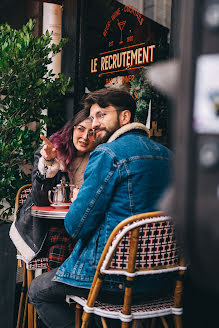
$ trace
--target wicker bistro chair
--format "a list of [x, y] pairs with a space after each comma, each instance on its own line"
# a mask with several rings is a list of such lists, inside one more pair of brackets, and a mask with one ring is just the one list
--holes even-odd
[[[33, 260], [29, 262], [17, 251], [18, 268], [22, 268], [23, 271], [22, 286], [20, 298], [16, 328], [25, 328], [26, 318], [28, 315], [28, 328], [36, 328], [37, 324], [36, 323], [36, 310], [34, 309], [32, 304], [28, 304], [28, 296], [27, 291], [34, 277], [40, 274], [48, 268], [48, 258], [40, 258]], [[18, 191], [16, 196], [15, 205], [15, 219], [17, 214], [18, 209], [23, 205], [26, 200], [28, 196], [32, 191], [32, 184], [28, 184], [21, 187]]]
[[[89, 294], [87, 299], [80, 297], [71, 295], [67, 295], [66, 299], [67, 303], [76, 302], [76, 328], [80, 328], [80, 311], [83, 306], [84, 312], [82, 318], [82, 328], [87, 327], [91, 313], [101, 316], [101, 320], [104, 328], [107, 327], [104, 317], [115, 319], [120, 319], [122, 322], [122, 327], [129, 327], [129, 323], [133, 321], [133, 327], [136, 327], [137, 320], [142, 319], [152, 318], [152, 324], [154, 325], [155, 318], [160, 317], [164, 327], [168, 327], [167, 322], [163, 316], [174, 314], [175, 327], [182, 328], [181, 315], [183, 310], [181, 306], [182, 286], [182, 278], [185, 268], [182, 262], [180, 263], [175, 237], [173, 223], [170, 217], [164, 216], [163, 212], [151, 212], [132, 216], [123, 221], [115, 228], [111, 234], [100, 258]], [[162, 274], [174, 271], [178, 271], [178, 276], [173, 294], [174, 295], [151, 299], [139, 305], [131, 305], [133, 280], [138, 276], [145, 275], [160, 274], [162, 279]], [[126, 281], [123, 305], [115, 305], [103, 303], [96, 301], [103, 280], [106, 275], [126, 275]]]

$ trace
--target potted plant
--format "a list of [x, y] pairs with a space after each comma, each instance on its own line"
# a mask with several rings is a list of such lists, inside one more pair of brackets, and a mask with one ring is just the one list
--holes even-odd
[[62, 39], [59, 44], [53, 44], [51, 35], [48, 31], [40, 37], [33, 36], [33, 32], [35, 21], [29, 20], [30, 21], [19, 30], [12, 29], [8, 24], [0, 25], [0, 140], [0, 236], [0, 259], [1, 263], [0, 284], [0, 289], [5, 292], [0, 313], [2, 325], [5, 327], [12, 327], [11, 318], [12, 318], [11, 311], [13, 310], [16, 269], [16, 251], [8, 236], [8, 232], [10, 225], [8, 219], [13, 213], [16, 194], [19, 188], [23, 185], [31, 182], [31, 169], [33, 162], [33, 154], [38, 147], [41, 141], [39, 136], [42, 131], [43, 126], [48, 123], [48, 118], [42, 111], [52, 104], [58, 101], [66, 92], [70, 84], [70, 80], [65, 78], [63, 74], [55, 77], [51, 70], [48, 69], [48, 64], [52, 63], [52, 57], [61, 51], [62, 47], [66, 42], [66, 39]]

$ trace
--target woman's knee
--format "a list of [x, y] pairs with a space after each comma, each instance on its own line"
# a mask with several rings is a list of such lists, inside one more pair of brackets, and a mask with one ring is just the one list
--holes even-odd
[[52, 280], [55, 275], [56, 270], [52, 270], [52, 271], [47, 272], [37, 277], [31, 282], [28, 292], [29, 298], [31, 303], [36, 303], [44, 300], [48, 297], [49, 297], [51, 292], [54, 288], [54, 285], [56, 285], [56, 283], [52, 281]]
[[38, 277], [34, 279], [31, 283], [29, 287], [28, 292], [29, 299], [31, 303], [36, 303], [38, 299], [40, 287], [39, 279], [38, 278], [40, 277]]

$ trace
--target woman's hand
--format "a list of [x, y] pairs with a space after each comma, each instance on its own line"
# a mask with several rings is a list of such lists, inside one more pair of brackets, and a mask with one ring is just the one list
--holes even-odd
[[71, 202], [75, 201], [77, 197], [79, 190], [79, 186], [75, 186], [73, 189], [73, 197], [71, 198]]
[[45, 160], [47, 161], [51, 161], [55, 159], [57, 155], [57, 154], [56, 150], [54, 146], [45, 136], [41, 135], [40, 134], [40, 138], [46, 143], [41, 150], [40, 153]]

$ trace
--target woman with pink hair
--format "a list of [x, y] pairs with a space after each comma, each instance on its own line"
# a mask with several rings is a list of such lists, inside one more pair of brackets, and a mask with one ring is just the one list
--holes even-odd
[[90, 120], [87, 116], [87, 111], [83, 109], [74, 116], [63, 128], [52, 135], [49, 140], [45, 137], [41, 136], [44, 143], [36, 152], [34, 156], [34, 166], [32, 174], [32, 192], [28, 197], [23, 206], [18, 210], [16, 219], [12, 225], [10, 232], [10, 236], [18, 251], [26, 258], [28, 262], [38, 257], [48, 257], [48, 271], [57, 267], [71, 254], [75, 241], [66, 233], [63, 220], [49, 220], [32, 217], [30, 212], [32, 205], [45, 206], [49, 206], [48, 191], [61, 182], [66, 181], [76, 186], [76, 192], [83, 182], [83, 177], [90, 153], [95, 148], [95, 139]]

